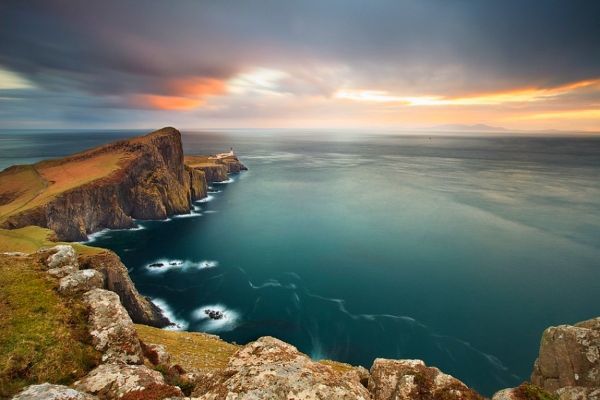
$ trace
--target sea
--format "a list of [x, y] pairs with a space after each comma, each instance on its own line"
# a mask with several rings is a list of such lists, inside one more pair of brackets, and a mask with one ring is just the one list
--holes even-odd
[[[136, 229], [103, 231], [90, 237], [89, 244], [113, 249], [122, 259], [139, 291], [153, 300], [177, 324], [170, 328], [212, 333], [241, 345], [266, 334], [285, 340], [315, 359], [332, 359], [369, 368], [376, 357], [418, 359], [455, 376], [486, 395], [529, 379], [543, 330], [550, 325], [569, 324], [600, 315], [600, 137], [569, 135], [466, 134], [346, 131], [274, 130], [183, 131], [184, 151], [191, 154], [209, 154], [233, 149], [250, 170], [233, 176], [225, 182], [212, 184], [208, 198], [195, 203], [190, 214], [173, 216], [163, 221], [138, 221]], [[145, 133], [140, 130], [95, 131], [91, 130], [0, 130], [0, 168], [66, 155], [100, 144]], [[206, 310], [222, 310], [224, 317], [216, 321], [208, 317]], [[163, 268], [149, 267], [162, 262]]]

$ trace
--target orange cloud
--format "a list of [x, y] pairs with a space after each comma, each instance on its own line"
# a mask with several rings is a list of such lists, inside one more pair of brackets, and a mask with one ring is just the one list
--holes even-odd
[[549, 88], [537, 88], [537, 87], [513, 89], [512, 90], [458, 97], [446, 97], [441, 95], [427, 96], [405, 96], [392, 94], [386, 91], [358, 90], [340, 90], [335, 95], [336, 98], [358, 101], [384, 103], [394, 103], [398, 105], [411, 106], [467, 106], [490, 105], [498, 105], [508, 103], [542, 101], [572, 92], [584, 88], [600, 88], [600, 79], [586, 80]]
[[194, 97], [200, 97], [202, 98], [208, 96], [220, 95], [225, 94], [227, 90], [227, 86], [225, 82], [221, 80], [210, 78], [194, 77], [192, 78], [175, 80], [168, 85], [172, 92], [178, 94], [179, 96]]
[[201, 99], [197, 99], [184, 97], [174, 96], [150, 95], [138, 95], [135, 99], [135, 104], [139, 106], [152, 108], [162, 110], [189, 110], [201, 106], [205, 101]]
[[227, 86], [225, 82], [217, 79], [198, 77], [192, 77], [194, 78], [180, 79], [169, 82], [165, 85], [167, 89], [168, 95], [156, 94], [142, 94], [134, 97], [134, 104], [146, 108], [150, 108], [162, 110], [189, 110], [203, 106], [206, 102], [206, 98], [210, 96], [221, 95], [227, 93]]

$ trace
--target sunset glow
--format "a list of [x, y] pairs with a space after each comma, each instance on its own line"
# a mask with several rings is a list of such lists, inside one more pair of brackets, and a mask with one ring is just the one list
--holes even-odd
[[[519, 5], [519, 14], [501, 2], [474, 7], [465, 4], [440, 6], [426, 1], [413, 6], [403, 2], [387, 2], [363, 7], [351, 1], [350, 5], [342, 3], [273, 4], [267, 14], [247, 4], [235, 13], [223, 4], [192, 3], [167, 10], [166, 4], [148, 5], [138, 21], [139, 10], [130, 5], [123, 5], [116, 20], [110, 6], [76, 4], [64, 7], [38, 9], [25, 3], [6, 8], [7, 24], [0, 34], [0, 104], [7, 125], [38, 125], [38, 121], [27, 113], [31, 109], [44, 109], [45, 119], [55, 126], [89, 126], [87, 115], [94, 115], [93, 124], [104, 125], [116, 120], [129, 126], [145, 126], [173, 118], [182, 127], [259, 128], [263, 127], [330, 128], [366, 127], [399, 129], [448, 124], [483, 124], [521, 130], [560, 129], [600, 132], [600, 67], [597, 22], [590, 19], [594, 12], [578, 12], [578, 20], [561, 21], [561, 30], [556, 29], [556, 17], [568, 13], [549, 8]], [[169, 15], [169, 29], [156, 30], [164, 24], [164, 15]], [[511, 23], [496, 24], [500, 19]]]

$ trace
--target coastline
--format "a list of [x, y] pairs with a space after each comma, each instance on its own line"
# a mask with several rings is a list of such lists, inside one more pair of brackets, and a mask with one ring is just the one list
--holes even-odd
[[[394, 363], [380, 362], [371, 368], [371, 373], [367, 372], [367, 377], [365, 378], [365, 371], [354, 367], [347, 367], [342, 375], [351, 382], [358, 383], [364, 387], [362, 388], [358, 385], [350, 387], [344, 389], [357, 396], [361, 395], [376, 396], [372, 398], [377, 398], [386, 399], [378, 394], [377, 387], [382, 385], [383, 380], [377, 377], [388, 377], [393, 375], [404, 374], [403, 376], [416, 376], [422, 373], [430, 377], [436, 377], [438, 376], [424, 365], [398, 362]], [[115, 254], [107, 250], [101, 256], [97, 255], [86, 256], [79, 259], [78, 264], [84, 270], [91, 269], [99, 271], [103, 274], [105, 281], [105, 288], [118, 294], [121, 302], [134, 322], [139, 319], [133, 310], [134, 306], [126, 304], [128, 298], [136, 299], [134, 294], [123, 296], [121, 292], [124, 285], [129, 287], [128, 290], [137, 292], [129, 277], [126, 269]], [[207, 175], [212, 178], [222, 178], [225, 170], [225, 174], [230, 173], [229, 165], [225, 166], [209, 167], [205, 166], [197, 159], [192, 159], [190, 165], [184, 163], [183, 170], [189, 174], [189, 198], [192, 199], [204, 195], [199, 200], [208, 196], [208, 180]], [[286, 344], [273, 341], [268, 338], [264, 340], [261, 339], [253, 344], [247, 344], [248, 348], [257, 349], [265, 348], [280, 352], [281, 357], [293, 355], [295, 357], [300, 357]], [[480, 398], [459, 381], [452, 379], [452, 384], [448, 390], [457, 390], [464, 394], [463, 398]], [[221, 376], [208, 384], [203, 390], [212, 391], [221, 390], [224, 386], [226, 381], [225, 377]], [[302, 367], [310, 371], [317, 377], [320, 370], [312, 370], [314, 365], [303, 362]], [[553, 386], [555, 383], [552, 376], [548, 376], [543, 379], [539, 379], [540, 386], [545, 386], [545, 381], [550, 380]], [[144, 303], [143, 300], [138, 299], [132, 302], [139, 305]], [[171, 218], [175, 215], [183, 215], [181, 214], [167, 214], [167, 218]], [[68, 228], [61, 231], [68, 232], [74, 231]], [[163, 160], [162, 163], [167, 166], [169, 161]], [[100, 225], [93, 226], [93, 229], [100, 229]], [[137, 312], [147, 313], [152, 311], [143, 310]], [[183, 176], [184, 188], [186, 179], [184, 172]], [[169, 203], [169, 200], [160, 203], [164, 205]], [[364, 379], [367, 379], [367, 385], [363, 384]], [[136, 219], [129, 216], [134, 223]], [[428, 390], [435, 391], [431, 386]], [[125, 284], [129, 278], [130, 284]], [[152, 325], [147, 321], [142, 323]], [[585, 328], [593, 331], [595, 328]], [[348, 373], [353, 376], [345, 376]], [[429, 382], [430, 386], [435, 382]], [[239, 358], [237, 364], [241, 363]], [[193, 207], [187, 210], [192, 211]], [[101, 229], [111, 229], [107, 227]], [[119, 229], [128, 229], [126, 228], [116, 228]], [[455, 382], [460, 382], [462, 386], [457, 383]], [[73, 194], [69, 193], [67, 197]], [[192, 204], [194, 200], [190, 200]], [[93, 182], [88, 184], [93, 185]], [[230, 167], [234, 169], [237, 167]], [[368, 390], [366, 393], [364, 389]], [[380, 379], [379, 383], [376, 382]]]

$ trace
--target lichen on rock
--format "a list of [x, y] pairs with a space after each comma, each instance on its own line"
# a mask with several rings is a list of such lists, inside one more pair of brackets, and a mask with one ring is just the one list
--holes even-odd
[[415, 399], [448, 400], [454, 399], [473, 400], [483, 400], [480, 395], [452, 376], [442, 373], [439, 369], [432, 367], [427, 367], [422, 360], [391, 360], [378, 358], [374, 362], [370, 371], [369, 389], [373, 396], [373, 400], [408, 400]]
[[83, 299], [89, 310], [90, 333], [94, 347], [103, 353], [102, 361], [109, 363], [141, 364], [143, 360], [143, 355], [135, 327], [127, 312], [120, 303], [118, 295], [113, 292], [102, 289], [94, 289], [84, 294]]
[[281, 399], [318, 399], [365, 400], [372, 398], [366, 388], [361, 384], [359, 379], [336, 372], [332, 367], [312, 361], [309, 357], [301, 353], [293, 346], [272, 337], [263, 337], [245, 346], [232, 356], [225, 370], [206, 374], [200, 378], [192, 396], [203, 400], [270, 399], [276, 400]]
[[70, 295], [86, 292], [98, 288], [104, 288], [104, 277], [100, 272], [90, 269], [86, 269], [84, 270], [79, 270], [67, 275], [60, 279], [58, 290], [61, 294]]
[[542, 336], [538, 358], [535, 362], [531, 380], [535, 384], [550, 392], [556, 392], [559, 388], [575, 387], [600, 388], [600, 317], [570, 325], [562, 325], [555, 327], [550, 327], [545, 330]]
[[180, 389], [166, 384], [162, 374], [143, 365], [103, 364], [94, 369], [86, 376], [78, 381], [73, 385], [76, 389], [96, 395], [100, 400], [125, 399], [161, 399], [183, 395]]
[[79, 391], [62, 385], [57, 385], [46, 383], [28, 386], [22, 391], [13, 397], [13, 400], [97, 400], [97, 397]]

